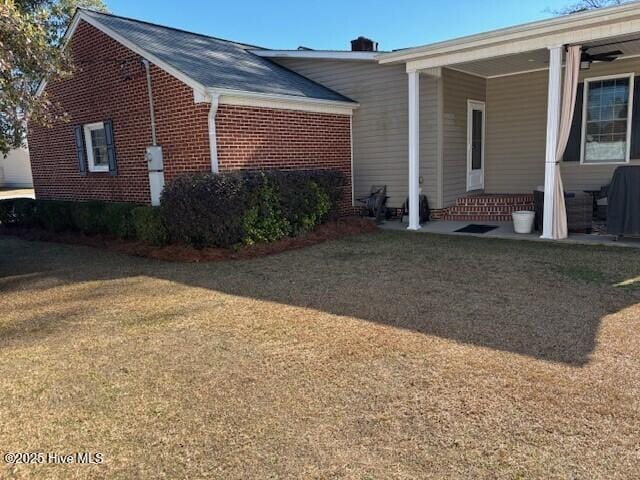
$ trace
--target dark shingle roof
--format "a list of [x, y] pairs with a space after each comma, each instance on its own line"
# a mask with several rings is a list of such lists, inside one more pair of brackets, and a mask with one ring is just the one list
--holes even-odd
[[83, 13], [142, 49], [183, 73], [205, 87], [230, 89], [255, 93], [286, 95], [314, 99], [349, 102], [354, 101], [271, 61], [253, 54], [249, 50], [257, 47], [193, 33], [136, 20], [83, 9]]

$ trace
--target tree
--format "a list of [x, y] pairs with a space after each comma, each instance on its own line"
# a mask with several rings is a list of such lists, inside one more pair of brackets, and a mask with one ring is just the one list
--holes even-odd
[[71, 58], [58, 47], [64, 32], [77, 7], [87, 7], [99, 10], [107, 10], [101, 0], [0, 0], [0, 153], [5, 154], [10, 150], [24, 144], [26, 120], [46, 125], [57, 119], [64, 117], [64, 112], [47, 98], [46, 94], [36, 95], [38, 85], [44, 79], [53, 80], [63, 78], [71, 73], [73, 69]]
[[586, 11], [610, 6], [620, 5], [630, 0], [581, 0], [581, 1], [571, 4], [563, 8], [555, 10], [548, 10], [552, 13], [558, 15], [564, 15]]

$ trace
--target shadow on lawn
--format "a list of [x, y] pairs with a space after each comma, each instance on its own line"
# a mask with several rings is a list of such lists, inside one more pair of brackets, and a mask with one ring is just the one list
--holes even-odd
[[[535, 243], [397, 233], [382, 234], [352, 238], [255, 260], [204, 264], [174, 264], [123, 256], [87, 248], [0, 239], [4, 252], [0, 252], [0, 292], [21, 289], [49, 288], [46, 280], [32, 281], [31, 277], [55, 277], [56, 284], [124, 278], [144, 275], [234, 295], [318, 310], [332, 314], [352, 317], [445, 338], [468, 344], [530, 356], [538, 359], [580, 366], [587, 363], [595, 347], [597, 331], [603, 317], [640, 302], [640, 290], [615, 288], [613, 284], [638, 275], [640, 268], [634, 251], [593, 247], [559, 246]], [[586, 265], [600, 275], [584, 278], [575, 275], [574, 267]]]

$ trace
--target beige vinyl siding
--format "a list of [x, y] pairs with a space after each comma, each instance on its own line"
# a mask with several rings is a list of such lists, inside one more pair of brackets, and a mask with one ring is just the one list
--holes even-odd
[[443, 69], [443, 99], [444, 103], [443, 118], [443, 206], [451, 206], [457, 198], [466, 194], [467, 172], [467, 114], [468, 100], [474, 100], [484, 102], [486, 98], [486, 79], [447, 69]]
[[[492, 193], [510, 193], [529, 192], [544, 182], [548, 72], [541, 71], [531, 73], [488, 79], [487, 84], [487, 113], [485, 191]], [[583, 165], [578, 162], [563, 162], [561, 169], [566, 191], [578, 191], [597, 188], [608, 183], [618, 165]], [[590, 70], [581, 72], [581, 82], [586, 78], [634, 72], [640, 75], [640, 58], [623, 59], [610, 63], [593, 64]], [[640, 159], [635, 159], [630, 164], [640, 164]]]
[[[356, 197], [368, 195], [371, 185], [387, 184], [390, 205], [400, 207], [407, 195], [408, 185], [408, 80], [404, 65], [385, 66], [370, 62], [324, 60], [314, 59], [277, 59], [278, 63], [359, 102], [360, 106], [353, 114], [353, 137], [354, 188]], [[420, 144], [421, 158], [421, 175], [424, 181], [422, 187], [433, 205], [437, 190], [436, 166], [437, 143], [437, 81], [431, 77], [421, 76], [421, 140]]]

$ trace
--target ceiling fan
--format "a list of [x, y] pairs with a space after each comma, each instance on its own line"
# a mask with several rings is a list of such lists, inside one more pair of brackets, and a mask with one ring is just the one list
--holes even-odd
[[616, 60], [620, 55], [623, 55], [623, 52], [619, 50], [615, 50], [606, 52], [590, 54], [587, 49], [582, 50], [580, 68], [583, 69], [589, 69], [591, 65], [594, 61], [605, 62], [612, 62]]

